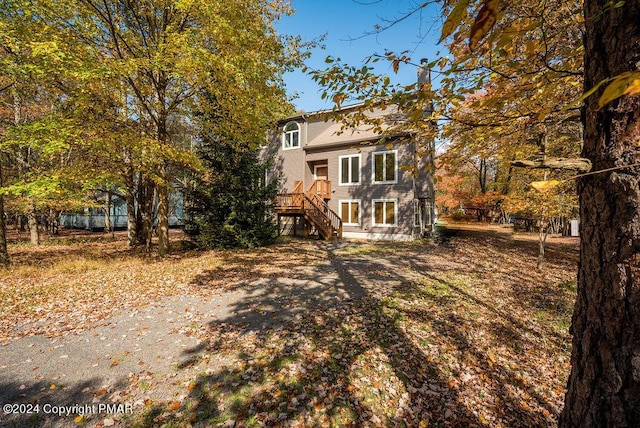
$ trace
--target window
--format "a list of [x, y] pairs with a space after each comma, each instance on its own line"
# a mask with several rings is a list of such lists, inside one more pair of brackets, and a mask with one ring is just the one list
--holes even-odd
[[298, 148], [300, 147], [300, 128], [298, 123], [294, 122], [290, 122], [286, 124], [283, 130], [283, 139], [282, 141], [284, 150]]
[[382, 199], [380, 200], [373, 200], [373, 226], [396, 226], [397, 210], [397, 200]]
[[422, 201], [415, 199], [414, 202], [414, 227], [422, 227], [422, 212], [423, 214], [422, 205]]
[[373, 183], [395, 183], [397, 180], [397, 151], [376, 152], [373, 153]]
[[359, 154], [355, 155], [339, 156], [339, 185], [351, 185], [360, 184], [360, 155]]
[[340, 214], [343, 224], [347, 226], [355, 226], [360, 224], [360, 200], [339, 200]]
[[423, 198], [414, 200], [414, 227], [423, 227], [428, 226], [432, 224], [432, 218], [431, 216], [433, 208], [431, 202], [430, 202]]

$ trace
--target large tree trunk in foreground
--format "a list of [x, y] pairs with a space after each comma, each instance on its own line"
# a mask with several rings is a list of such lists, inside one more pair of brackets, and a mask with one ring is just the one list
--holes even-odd
[[[560, 427], [640, 427], [640, 168], [634, 167], [584, 177], [579, 181], [581, 228], [581, 253], [578, 277], [578, 294], [572, 322], [573, 346], [570, 375], [564, 408], [560, 420]], [[622, 7], [606, 9], [606, 0], [585, 0], [585, 87], [589, 89], [604, 79], [640, 68], [640, 1], [626, 1]], [[637, 163], [640, 159], [640, 97], [624, 96], [598, 110], [597, 94], [587, 99], [584, 119], [585, 129], [583, 156], [591, 160], [594, 171]]]

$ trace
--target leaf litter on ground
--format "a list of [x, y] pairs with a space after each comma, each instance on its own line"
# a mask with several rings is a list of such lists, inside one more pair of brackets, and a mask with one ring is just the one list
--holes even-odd
[[[249, 295], [232, 310], [235, 315], [226, 320], [207, 320], [204, 313], [194, 317], [192, 325], [177, 327], [178, 331], [199, 338], [203, 352], [162, 379], [147, 369], [129, 375], [129, 387], [117, 391], [117, 399], [141, 403], [135, 415], [115, 423], [162, 426], [212, 425], [227, 426], [556, 426], [569, 368], [570, 339], [568, 331], [575, 294], [576, 240], [551, 237], [544, 269], [536, 270], [537, 242], [528, 235], [514, 235], [497, 228], [461, 227], [453, 237], [442, 242], [436, 239], [407, 243], [369, 243], [346, 241], [338, 244], [293, 240], [260, 250], [181, 252], [164, 261], [130, 252], [122, 240], [55, 246], [56, 253], [82, 255], [73, 266], [64, 255], [52, 261], [41, 249], [11, 248], [18, 265], [2, 277], [2, 313], [0, 324], [3, 342], [14, 341], [25, 335], [44, 334], [51, 336], [78, 333], [109, 322], [109, 317], [119, 311], [142, 306], [173, 295], [207, 296], [242, 289]], [[149, 398], [154, 388], [170, 381], [175, 399], [157, 401]], [[20, 264], [35, 251], [42, 264]]]

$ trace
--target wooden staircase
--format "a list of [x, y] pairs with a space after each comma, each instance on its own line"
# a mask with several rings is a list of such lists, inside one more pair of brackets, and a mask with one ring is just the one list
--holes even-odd
[[314, 228], [320, 237], [326, 240], [334, 240], [342, 237], [342, 221], [336, 212], [330, 209], [325, 198], [331, 195], [331, 183], [326, 180], [315, 180], [306, 192], [303, 192], [302, 182], [298, 181], [294, 183], [294, 192], [277, 195], [277, 199], [275, 210], [278, 215], [278, 222], [280, 222], [280, 217], [303, 217], [306, 225], [304, 233], [308, 236]]

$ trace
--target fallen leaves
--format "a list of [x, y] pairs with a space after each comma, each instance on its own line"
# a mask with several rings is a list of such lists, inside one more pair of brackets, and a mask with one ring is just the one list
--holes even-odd
[[[97, 402], [139, 402], [134, 420], [156, 425], [271, 426], [381, 426], [554, 426], [562, 403], [569, 358], [567, 327], [574, 290], [571, 284], [577, 256], [575, 245], [549, 245], [546, 271], [535, 271], [536, 241], [512, 236], [495, 236], [471, 231], [454, 236], [446, 246], [433, 243], [343, 243], [334, 247], [300, 241], [255, 251], [200, 253], [168, 262], [122, 258], [110, 263], [110, 269], [98, 268], [69, 274], [65, 284], [44, 274], [37, 293], [30, 295], [24, 278], [17, 276], [1, 288], [14, 304], [22, 299], [35, 299], [34, 305], [2, 312], [2, 325], [7, 336], [18, 337], [23, 334], [68, 334], [107, 321], [112, 311], [136, 307], [175, 293], [207, 297], [219, 292], [247, 292], [223, 320], [207, 320], [188, 306], [182, 311], [190, 325], [179, 325], [175, 316], [175, 331], [198, 339], [202, 351], [170, 373], [153, 373], [153, 361], [140, 364], [139, 370], [132, 370], [123, 386], [104, 386], [87, 392]], [[123, 367], [127, 353], [103, 357], [114, 366]], [[23, 317], [34, 318], [27, 330], [13, 328]], [[145, 334], [150, 327], [141, 326], [130, 334]]]
[[[186, 294], [210, 293], [216, 290], [197, 287], [189, 281], [203, 271], [205, 266], [210, 268], [220, 264], [219, 255], [215, 252], [202, 254], [196, 253], [177, 264], [174, 259], [160, 260], [132, 255], [123, 241], [64, 245], [51, 245], [38, 248], [8, 247], [15, 264], [11, 269], [0, 272], [0, 342], [5, 343], [20, 337], [44, 334], [50, 337], [64, 336], [107, 324], [109, 318], [121, 310], [141, 307], [170, 296]], [[76, 257], [76, 265], [85, 260], [92, 265], [90, 269], [79, 269], [72, 271], [63, 268], [68, 264], [65, 257]], [[23, 257], [42, 261], [42, 266], [21, 264]], [[102, 263], [93, 263], [99, 259]]]

